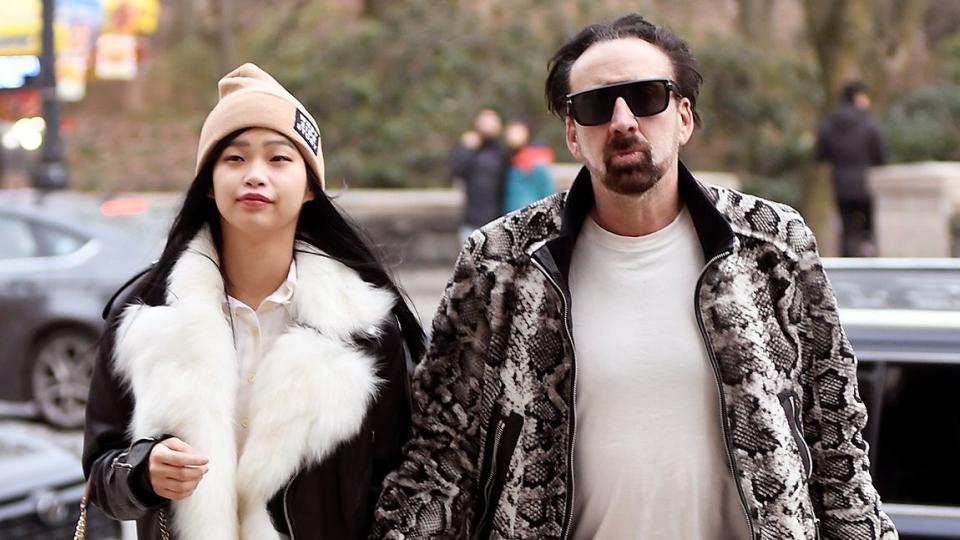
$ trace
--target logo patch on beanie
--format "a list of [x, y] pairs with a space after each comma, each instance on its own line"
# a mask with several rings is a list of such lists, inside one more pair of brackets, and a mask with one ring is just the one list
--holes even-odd
[[318, 130], [304, 113], [297, 109], [296, 114], [294, 129], [304, 140], [316, 156], [319, 152], [319, 140], [320, 136]]

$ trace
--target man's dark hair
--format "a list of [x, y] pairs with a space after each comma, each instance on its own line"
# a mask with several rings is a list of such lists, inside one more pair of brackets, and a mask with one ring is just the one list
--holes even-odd
[[849, 103], [853, 103], [855, 98], [858, 94], [866, 94], [868, 91], [868, 86], [862, 81], [858, 80], [854, 80], [846, 83], [843, 88], [842, 95], [844, 102]]
[[681, 39], [669, 29], [652, 24], [640, 15], [635, 13], [626, 15], [610, 23], [595, 24], [587, 27], [560, 48], [549, 61], [545, 92], [548, 109], [554, 114], [562, 118], [567, 115], [566, 96], [569, 92], [569, 80], [571, 65], [591, 46], [600, 42], [632, 37], [639, 38], [657, 47], [667, 55], [673, 66], [675, 81], [679, 88], [679, 92], [690, 101], [695, 125], [701, 126], [701, 119], [696, 109], [696, 104], [702, 77], [697, 70], [697, 62], [691, 53], [686, 42]]

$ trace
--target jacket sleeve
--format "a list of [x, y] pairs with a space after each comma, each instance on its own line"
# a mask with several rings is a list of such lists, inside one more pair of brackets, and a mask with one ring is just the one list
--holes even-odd
[[133, 399], [112, 370], [112, 352], [116, 325], [114, 320], [108, 327], [101, 339], [91, 384], [87, 407], [82, 461], [85, 475], [91, 486], [91, 501], [113, 519], [122, 520], [134, 520], [145, 516], [149, 511], [163, 506], [170, 501], [155, 494], [149, 484], [147, 473], [148, 458], [153, 446], [165, 437], [152, 438], [131, 441], [127, 433], [133, 409]]
[[808, 485], [824, 539], [875, 539], [892, 540], [898, 537], [892, 521], [880, 508], [881, 503], [869, 471], [868, 446], [862, 436], [867, 417], [865, 405], [860, 398], [857, 383], [857, 362], [850, 344], [840, 324], [836, 299], [822, 266], [812, 232], [803, 225], [798, 275], [799, 294], [802, 299], [799, 330], [801, 358], [804, 368], [804, 435], [810, 444], [814, 467]]
[[871, 165], [884, 165], [888, 160], [888, 149], [883, 131], [879, 124], [878, 125], [876, 122], [872, 123], [871, 135]]
[[476, 234], [467, 241], [457, 263], [454, 275], [448, 284], [433, 322], [431, 346], [423, 362], [417, 367], [413, 384], [414, 410], [412, 439], [404, 449], [405, 458], [399, 468], [387, 477], [374, 517], [375, 521], [371, 538], [412, 539], [463, 537], [469, 525], [476, 495], [477, 475], [476, 466], [481, 438], [477, 409], [482, 382], [488, 323], [484, 320], [483, 283], [472, 260], [471, 252], [476, 244]]
[[465, 179], [468, 173], [476, 154], [475, 151], [460, 143], [454, 149], [451, 158], [451, 177]]
[[378, 494], [385, 476], [398, 467], [402, 459], [402, 447], [410, 437], [411, 423], [411, 408], [410, 385], [403, 339], [398, 324], [394, 322], [388, 326], [379, 343], [379, 355], [380, 360], [378, 376], [385, 381], [372, 410], [371, 427], [374, 435], [373, 440], [372, 488], [374, 492], [374, 498]]

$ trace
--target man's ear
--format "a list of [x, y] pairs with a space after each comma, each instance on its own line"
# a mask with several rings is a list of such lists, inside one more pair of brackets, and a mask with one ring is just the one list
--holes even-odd
[[569, 116], [564, 117], [565, 127], [565, 141], [569, 151], [578, 161], [582, 161], [582, 154], [577, 137], [575, 121]]
[[691, 137], [695, 127], [693, 112], [691, 102], [685, 97], [678, 100], [678, 113], [680, 120], [680, 127], [678, 135], [678, 143], [681, 148], [688, 142]]

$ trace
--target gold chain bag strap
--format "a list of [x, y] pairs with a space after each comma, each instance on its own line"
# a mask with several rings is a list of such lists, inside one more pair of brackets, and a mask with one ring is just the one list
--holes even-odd
[[[84, 492], [81, 498], [80, 505], [80, 513], [76, 527], [74, 536], [74, 540], [86, 540], [86, 535], [89, 498], [91, 488], [89, 480], [85, 484]], [[161, 509], [158, 515], [158, 519], [162, 540], [171, 540], [168, 523], [167, 510]]]
[[160, 509], [158, 516], [158, 520], [160, 528], [162, 540], [170, 540], [170, 536], [168, 522], [168, 518], [166, 509]]
[[85, 484], [84, 492], [80, 501], [80, 513], [76, 527], [74, 536], [74, 540], [85, 540], [86, 536], [87, 520], [87, 509], [90, 491], [91, 488], [89, 480]]

